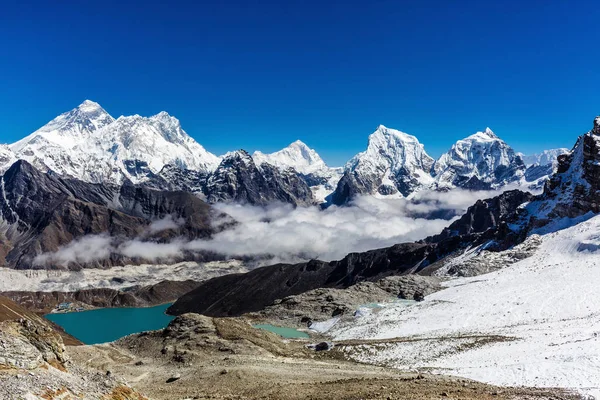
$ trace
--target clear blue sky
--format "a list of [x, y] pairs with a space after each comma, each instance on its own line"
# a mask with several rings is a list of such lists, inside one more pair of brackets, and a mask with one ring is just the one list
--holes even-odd
[[274, 151], [299, 138], [318, 150], [329, 164], [340, 164], [366, 146], [367, 135], [380, 123], [418, 136], [430, 154], [437, 156], [456, 140], [488, 126], [519, 151], [530, 152], [558, 146], [571, 147], [577, 134], [589, 130], [594, 116], [600, 113], [599, 83], [600, 79], [600, 7], [593, 1], [293, 1], [256, 1], [172, 2], [168, 5], [149, 2], [4, 1], [0, 13], [0, 142], [10, 142], [28, 134], [58, 114], [72, 108], [85, 99], [95, 100], [114, 116], [134, 114], [149, 115], [165, 110], [179, 118], [187, 131], [214, 154], [238, 148]]

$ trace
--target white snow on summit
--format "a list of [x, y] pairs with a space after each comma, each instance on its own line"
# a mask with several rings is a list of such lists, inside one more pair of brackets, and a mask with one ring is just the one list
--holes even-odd
[[[490, 129], [486, 127], [484, 131], [476, 133], [464, 139], [457, 141], [448, 152], [442, 155], [435, 163], [433, 167], [433, 174], [439, 187], [452, 187], [457, 181], [476, 178], [482, 182], [490, 184], [494, 187], [500, 186], [509, 180], [516, 181], [522, 176], [525, 166], [520, 156]], [[506, 177], [500, 177], [497, 171], [510, 171]]]
[[544, 166], [545, 165], [552, 165], [556, 163], [559, 155], [565, 154], [569, 152], [569, 149], [565, 148], [559, 148], [555, 149], [545, 150], [543, 152], [535, 154], [527, 155], [521, 154], [524, 161], [527, 166], [538, 165]]
[[335, 190], [336, 185], [341, 177], [342, 172], [341, 168], [329, 168], [316, 151], [310, 148], [299, 139], [285, 148], [274, 153], [266, 154], [259, 151], [254, 152], [252, 156], [258, 166], [264, 163], [268, 163], [282, 170], [292, 168], [301, 174], [306, 175], [312, 175], [315, 181], [311, 186], [315, 199], [319, 202], [324, 202], [326, 197]]
[[257, 165], [267, 162], [281, 169], [292, 168], [303, 174], [320, 173], [329, 169], [325, 163], [317, 153], [316, 151], [310, 148], [299, 139], [285, 148], [276, 152], [270, 154], [266, 154], [259, 151], [254, 152], [253, 157]]
[[0, 174], [4, 173], [13, 163], [17, 161], [17, 159], [14, 153], [9, 146], [4, 144], [0, 144]]
[[126, 161], [146, 163], [151, 172], [158, 173], [165, 164], [173, 164], [185, 168], [207, 171], [213, 170], [218, 165], [219, 159], [205, 149], [183, 131], [178, 120], [164, 112], [148, 118], [138, 116], [122, 117], [116, 120], [111, 116], [97, 103], [87, 100], [76, 108], [57, 117], [41, 128], [10, 146], [16, 158], [27, 160], [42, 171], [52, 170], [58, 173], [91, 182], [104, 182], [121, 183], [125, 177], [135, 182], [139, 179], [130, 173], [125, 163]]
[[397, 130], [388, 128], [383, 125], [379, 125], [375, 132], [369, 135], [367, 149], [353, 157], [345, 166], [345, 170], [357, 174], [378, 177], [385, 183], [393, 181], [394, 174], [402, 173], [416, 179], [421, 186], [428, 186], [434, 181], [429, 172], [434, 161], [426, 152], [423, 146], [416, 137]]

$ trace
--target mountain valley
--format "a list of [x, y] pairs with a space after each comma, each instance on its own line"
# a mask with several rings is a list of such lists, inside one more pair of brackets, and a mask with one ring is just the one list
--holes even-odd
[[[0, 375], [11, 389], [28, 399], [65, 398], [79, 394], [95, 399], [250, 398], [405, 398], [410, 392], [417, 398], [577, 398], [600, 395], [594, 358], [585, 350], [596, 347], [594, 272], [600, 192], [600, 116], [589, 132], [578, 137], [572, 150], [555, 149], [530, 157], [516, 152], [488, 128], [458, 141], [437, 160], [429, 156], [416, 137], [381, 125], [369, 136], [367, 149], [354, 157], [342, 168], [329, 168], [316, 152], [299, 140], [273, 154], [240, 150], [214, 156], [184, 132], [178, 120], [166, 114], [113, 118], [96, 103], [87, 100], [24, 139], [0, 148], [0, 290], [3, 308], [20, 311], [0, 327], [5, 351], [15, 352]], [[64, 306], [77, 309], [149, 306], [172, 303], [167, 312], [177, 317], [164, 330], [137, 333], [111, 343], [84, 346], [36, 314], [61, 311]], [[50, 345], [66, 354], [60, 365], [44, 354], [48, 342], [22, 333], [23, 318], [39, 325], [38, 330], [52, 333]], [[256, 326], [286, 327], [306, 334], [308, 338], [283, 339]], [[498, 354], [512, 354], [506, 362]]]

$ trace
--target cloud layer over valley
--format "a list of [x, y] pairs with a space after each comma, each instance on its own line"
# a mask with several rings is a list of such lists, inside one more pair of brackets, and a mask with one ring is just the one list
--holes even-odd
[[[42, 254], [34, 260], [38, 264], [66, 265], [72, 262], [83, 264], [116, 255], [153, 261], [181, 260], [186, 254], [208, 251], [232, 258], [255, 257], [260, 260], [257, 264], [263, 265], [278, 262], [294, 262], [316, 258], [327, 261], [341, 258], [351, 252], [358, 252], [384, 247], [403, 242], [419, 240], [439, 232], [477, 200], [494, 196], [498, 192], [473, 192], [461, 190], [455, 190], [448, 192], [421, 192], [411, 200], [401, 199], [379, 199], [372, 197], [359, 197], [346, 207], [333, 206], [323, 210], [317, 207], [297, 208], [284, 204], [274, 204], [268, 207], [220, 203], [213, 207], [234, 218], [238, 224], [213, 236], [210, 240], [173, 240], [167, 243], [160, 243], [139, 239], [123, 241], [104, 235], [87, 236], [73, 242], [53, 253]], [[176, 228], [179, 222], [170, 217], [154, 222], [148, 229], [153, 233], [163, 230]]]

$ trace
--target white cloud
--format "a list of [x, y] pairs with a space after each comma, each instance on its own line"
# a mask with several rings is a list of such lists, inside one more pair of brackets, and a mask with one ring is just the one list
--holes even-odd
[[172, 215], [167, 215], [162, 219], [154, 221], [150, 224], [148, 229], [151, 234], [171, 229], [175, 229], [184, 224], [185, 221], [181, 218], [175, 220]]
[[89, 235], [73, 241], [62, 247], [57, 251], [53, 253], [45, 253], [37, 256], [32, 263], [35, 265], [43, 265], [50, 264], [65, 265], [71, 262], [84, 263], [88, 263], [99, 260], [108, 258], [113, 250], [112, 242], [112, 238], [104, 233], [100, 235]]
[[[474, 192], [459, 190], [453, 190], [448, 192], [421, 192], [410, 200], [402, 199], [378, 199], [371, 197], [359, 197], [346, 207], [332, 207], [322, 210], [317, 207], [294, 208], [286, 204], [274, 204], [267, 207], [233, 204], [218, 204], [213, 207], [235, 219], [238, 223], [233, 227], [216, 234], [209, 240], [185, 241], [179, 238], [168, 243], [159, 243], [137, 239], [116, 244], [106, 235], [88, 236], [73, 242], [54, 253], [41, 255], [35, 259], [38, 264], [50, 263], [65, 264], [72, 261], [83, 263], [106, 258], [112, 253], [131, 258], [142, 258], [149, 261], [181, 258], [187, 252], [210, 251], [234, 258], [240, 256], [256, 256], [262, 265], [278, 262], [295, 262], [316, 258], [327, 261], [341, 258], [351, 252], [359, 252], [417, 240], [436, 234], [451, 223], [447, 216], [460, 215], [478, 199], [496, 196], [498, 192]], [[150, 232], [176, 228], [180, 224], [170, 216], [151, 224]], [[221, 221], [214, 221], [217, 226]]]

